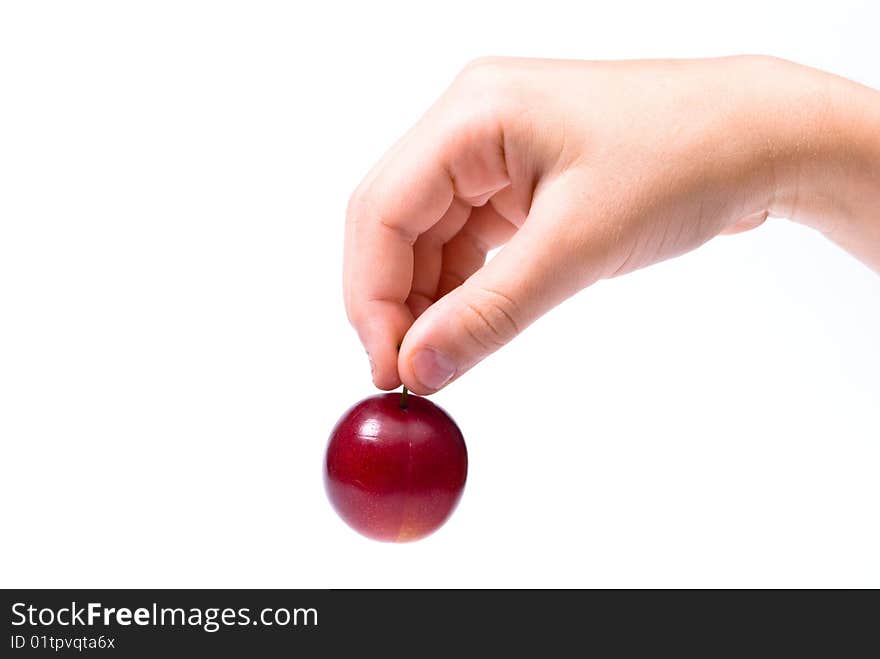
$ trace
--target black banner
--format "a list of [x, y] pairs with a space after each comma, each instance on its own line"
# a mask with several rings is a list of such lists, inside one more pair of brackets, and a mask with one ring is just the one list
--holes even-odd
[[868, 636], [880, 611], [876, 591], [349, 591], [284, 590], [3, 590], [3, 603], [7, 634], [0, 655], [11, 657], [81, 655], [115, 657], [202, 656], [206, 653], [248, 657], [276, 656], [307, 652], [309, 656], [340, 656], [354, 652], [363, 657], [417, 656], [445, 651], [457, 656], [471, 656], [475, 640], [495, 651], [507, 649], [536, 656], [574, 656], [600, 650], [604, 654], [626, 656], [645, 651], [695, 651], [710, 655], [720, 651], [787, 654], [799, 646], [836, 656], [858, 656], [865, 647], [877, 649], [876, 639]]

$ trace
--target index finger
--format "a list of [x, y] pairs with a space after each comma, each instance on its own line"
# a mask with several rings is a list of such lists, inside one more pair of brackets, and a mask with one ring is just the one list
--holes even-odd
[[397, 348], [414, 319], [406, 301], [411, 289], [413, 276], [413, 246], [417, 238], [440, 220], [453, 202], [454, 186], [448, 171], [438, 156], [403, 144], [361, 184], [350, 201], [347, 216], [344, 264], [344, 292], [347, 314], [369, 355], [375, 384], [382, 389], [392, 389], [400, 384], [397, 368]]
[[374, 169], [352, 196], [347, 215], [344, 276], [345, 298], [347, 313], [370, 357], [374, 382], [381, 389], [392, 389], [400, 384], [397, 366], [398, 348], [414, 320], [406, 301], [410, 294], [413, 281], [413, 247], [419, 236], [429, 231], [449, 213], [454, 213], [453, 202], [458, 197], [466, 211], [472, 205], [484, 205], [492, 195], [510, 184], [504, 143], [501, 104], [484, 94], [475, 99], [468, 89], [458, 90], [454, 84], [447, 93]]

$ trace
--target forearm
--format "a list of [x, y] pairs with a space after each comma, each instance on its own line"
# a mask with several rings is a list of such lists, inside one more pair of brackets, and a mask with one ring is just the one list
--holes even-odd
[[798, 66], [800, 70], [791, 74], [802, 91], [793, 95], [778, 121], [787, 125], [780, 129], [788, 134], [784, 155], [780, 162], [776, 194], [770, 212], [813, 227], [880, 273], [880, 92], [842, 78]]

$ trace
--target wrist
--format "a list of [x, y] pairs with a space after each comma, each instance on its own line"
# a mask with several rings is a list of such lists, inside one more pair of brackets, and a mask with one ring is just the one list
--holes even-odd
[[773, 187], [769, 212], [815, 228], [857, 255], [863, 257], [866, 244], [875, 254], [880, 248], [880, 97], [880, 92], [834, 75], [785, 62], [777, 62], [783, 76], [776, 88], [778, 105], [770, 122], [776, 145], [773, 163]]
[[835, 174], [821, 187], [825, 195], [831, 194], [836, 201], [829, 210], [830, 224], [824, 232], [830, 238], [880, 273], [880, 92], [848, 81], [844, 81], [847, 85], [847, 94], [840, 93], [836, 115], [842, 139], [837, 152], [831, 162]]

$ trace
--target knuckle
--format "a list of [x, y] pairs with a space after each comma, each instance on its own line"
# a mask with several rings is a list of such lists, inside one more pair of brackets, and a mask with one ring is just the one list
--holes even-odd
[[514, 65], [508, 58], [496, 57], [485, 57], [473, 61], [464, 67], [457, 77], [453, 88], [464, 107], [476, 108], [477, 115], [484, 115], [488, 112], [496, 113], [505, 109], [514, 100], [514, 80], [516, 73]]
[[345, 312], [348, 320], [351, 326], [358, 330], [366, 326], [371, 316], [366, 309], [363, 301], [356, 299], [349, 292], [345, 297]]
[[358, 217], [362, 216], [366, 208], [367, 202], [367, 193], [364, 185], [362, 182], [354, 191], [351, 195], [348, 201], [346, 213], [346, 217], [351, 221], [356, 221]]
[[471, 60], [465, 64], [460, 73], [458, 78], [465, 79], [470, 79], [474, 78], [481, 79], [488, 77], [492, 78], [501, 71], [508, 67], [510, 61], [509, 58], [497, 56], [481, 56]]
[[363, 322], [363, 315], [356, 309], [351, 306], [351, 304], [346, 304], [346, 315], [350, 325], [355, 328], [362, 326]]
[[516, 305], [511, 298], [499, 293], [483, 288], [477, 298], [466, 303], [462, 319], [465, 330], [483, 349], [494, 350], [510, 342], [520, 331], [519, 323], [516, 319], [518, 314]]

